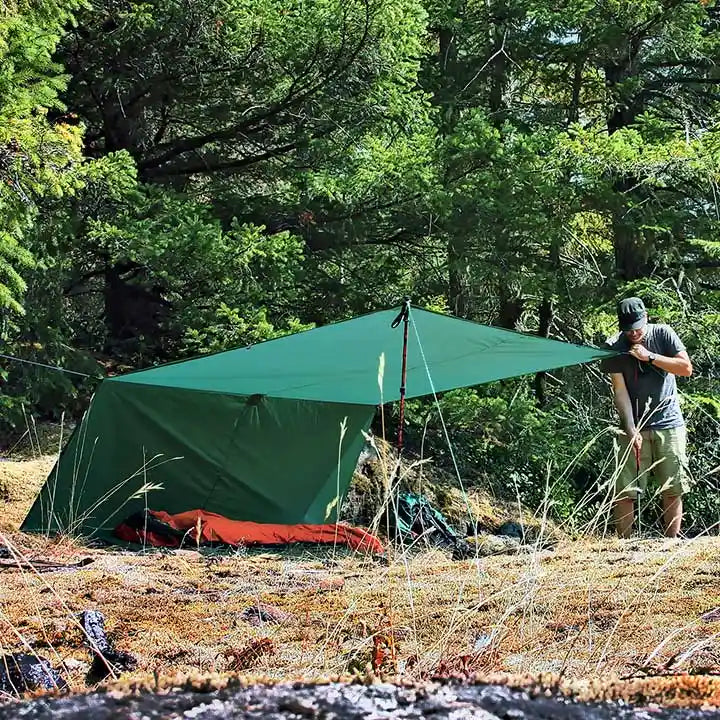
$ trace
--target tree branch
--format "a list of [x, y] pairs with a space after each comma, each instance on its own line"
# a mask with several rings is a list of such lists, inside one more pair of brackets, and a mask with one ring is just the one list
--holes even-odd
[[174, 166], [160, 167], [146, 174], [151, 177], [186, 176], [196, 174], [206, 174], [231, 170], [237, 170], [273, 158], [278, 157], [308, 145], [313, 140], [331, 133], [332, 128], [326, 128], [310, 135], [310, 137], [273, 148], [263, 153], [228, 161], [211, 160], [201, 156], [200, 162], [192, 163], [181, 166]]
[[[344, 32], [341, 44], [329, 72], [325, 72], [314, 84], [304, 85], [300, 91], [296, 93], [301, 78], [310, 78], [314, 75], [311, 71], [319, 54], [322, 43], [318, 39], [312, 60], [305, 73], [294, 79], [283, 100], [257, 115], [252, 116], [226, 128], [195, 137], [182, 139], [166, 145], [166, 149], [162, 153], [138, 162], [138, 167], [141, 172], [151, 170], [185, 153], [199, 150], [207, 144], [221, 140], [228, 140], [240, 133], [253, 131], [266, 120], [305, 101], [308, 97], [322, 90], [325, 85], [336, 79], [356, 61], [369, 36], [371, 21], [369, 2], [365, 1], [365, 21], [362, 36], [344, 63], [341, 63], [347, 36]], [[158, 175], [165, 174], [157, 172], [148, 174]], [[154, 148], [157, 152], [162, 146]]]

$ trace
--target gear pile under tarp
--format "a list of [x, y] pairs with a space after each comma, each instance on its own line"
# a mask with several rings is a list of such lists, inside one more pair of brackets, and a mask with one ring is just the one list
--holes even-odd
[[173, 515], [166, 512], [149, 510], [145, 513], [136, 513], [115, 528], [115, 535], [124, 541], [156, 546], [179, 547], [184, 543], [201, 544], [222, 544], [234, 547], [243, 546], [275, 546], [302, 543], [346, 545], [356, 551], [375, 554], [383, 554], [385, 550], [380, 540], [363, 529], [335, 523], [318, 525], [308, 524], [285, 525], [231, 520], [221, 515], [196, 509]]
[[422, 539], [428, 544], [452, 548], [454, 558], [459, 559], [473, 555], [466, 540], [457, 534], [440, 511], [434, 507], [424, 495], [408, 492], [400, 492], [391, 522], [396, 538], [405, 537], [410, 542], [415, 542]]

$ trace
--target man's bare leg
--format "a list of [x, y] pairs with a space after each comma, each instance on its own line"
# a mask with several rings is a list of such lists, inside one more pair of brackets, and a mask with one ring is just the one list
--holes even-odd
[[675, 538], [679, 534], [681, 526], [683, 511], [683, 506], [682, 495], [674, 496], [663, 493], [663, 518], [665, 533], [666, 537]]
[[617, 500], [614, 507], [615, 525], [616, 531], [619, 537], [624, 538], [628, 538], [631, 534], [634, 516], [634, 501], [631, 497]]

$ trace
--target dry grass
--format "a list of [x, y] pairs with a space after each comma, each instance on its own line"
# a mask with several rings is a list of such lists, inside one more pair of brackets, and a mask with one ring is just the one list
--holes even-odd
[[0, 530], [8, 531], [19, 527], [55, 462], [63, 439], [67, 439], [72, 428], [54, 424], [37, 425], [31, 420], [26, 431], [12, 447], [0, 453], [0, 499], [2, 510], [0, 518]]
[[51, 455], [45, 455], [35, 459], [22, 461], [8, 460], [0, 460], [0, 499], [2, 503], [2, 514], [0, 518], [0, 529], [9, 530], [19, 527], [26, 514], [43, 484], [54, 463], [55, 457]]
[[[0, 537], [29, 559], [71, 562], [91, 555], [93, 563], [73, 571], [36, 573], [26, 568], [0, 567], [0, 651], [32, 649], [65, 669], [74, 690], [83, 690], [89, 655], [73, 614], [85, 609], [100, 609], [107, 618], [107, 630], [119, 648], [137, 655], [140, 669], [124, 683], [141, 685], [147, 677], [250, 671], [276, 680], [366, 673], [369, 668], [414, 679], [458, 673], [511, 673], [494, 681], [525, 684], [542, 673], [550, 673], [538, 685], [583, 693], [588, 697], [649, 695], [691, 704], [720, 703], [720, 680], [691, 677], [615, 682], [610, 678], [662, 673], [720, 672], [720, 618], [703, 620], [701, 615], [720, 606], [720, 542], [716, 537], [685, 541], [651, 540], [561, 542], [557, 549], [453, 562], [444, 552], [430, 551], [392, 560], [389, 566], [338, 552], [217, 553], [192, 551], [138, 553], [91, 549], [66, 539], [51, 540], [6, 530]], [[21, 463], [0, 462], [0, 484], [7, 484], [10, 499], [2, 511], [4, 528], [18, 525], [51, 463], [45, 458]], [[242, 613], [257, 602], [271, 605], [289, 614], [282, 623], [251, 624]], [[260, 651], [248, 656], [250, 643], [267, 638]], [[593, 685], [587, 678], [606, 678]]]

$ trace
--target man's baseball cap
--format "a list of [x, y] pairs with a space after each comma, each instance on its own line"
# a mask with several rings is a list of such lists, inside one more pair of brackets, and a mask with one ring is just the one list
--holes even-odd
[[623, 300], [618, 303], [617, 312], [620, 330], [627, 331], [643, 328], [647, 321], [646, 309], [642, 300], [637, 297], [632, 297]]

